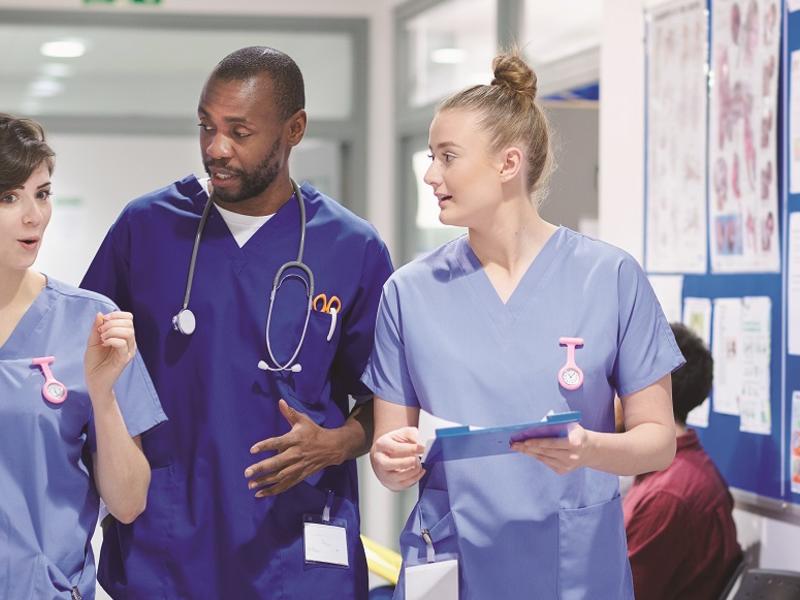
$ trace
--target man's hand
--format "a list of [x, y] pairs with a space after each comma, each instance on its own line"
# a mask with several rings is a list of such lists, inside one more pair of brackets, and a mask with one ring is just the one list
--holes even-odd
[[340, 464], [345, 458], [341, 456], [342, 446], [338, 430], [324, 428], [313, 422], [308, 416], [293, 409], [282, 398], [279, 402], [279, 410], [291, 426], [291, 430], [283, 436], [267, 439], [254, 444], [250, 450], [252, 454], [273, 451], [278, 454], [247, 467], [244, 474], [249, 481], [248, 486], [251, 490], [259, 489], [254, 496], [261, 498], [276, 495], [285, 491], [311, 475], [331, 465]]

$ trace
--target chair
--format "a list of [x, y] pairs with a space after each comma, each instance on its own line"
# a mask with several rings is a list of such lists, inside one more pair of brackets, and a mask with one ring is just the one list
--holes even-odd
[[731, 600], [800, 600], [800, 573], [791, 571], [751, 568], [746, 568], [732, 591]]

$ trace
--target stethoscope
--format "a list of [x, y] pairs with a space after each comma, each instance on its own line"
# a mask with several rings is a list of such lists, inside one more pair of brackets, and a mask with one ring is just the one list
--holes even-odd
[[[314, 295], [314, 276], [312, 271], [303, 261], [306, 231], [306, 213], [303, 197], [300, 189], [294, 180], [290, 180], [300, 211], [300, 241], [296, 260], [286, 262], [277, 269], [271, 289], [265, 334], [268, 357], [272, 364], [262, 360], [257, 365], [259, 369], [272, 372], [287, 371], [298, 373], [302, 370], [301, 364], [295, 363], [304, 342], [312, 309], [312, 299]], [[290, 278], [296, 278], [302, 281], [306, 290], [307, 300], [306, 314], [300, 339], [288, 361], [281, 363], [275, 356], [271, 347], [270, 332], [273, 309], [277, 292], [284, 281]], [[182, 308], [172, 319], [173, 329], [184, 335], [192, 335], [196, 328], [196, 318], [193, 312], [188, 308], [196, 263], [196, 259], [202, 234], [213, 202], [210, 197], [206, 201], [194, 241]], [[298, 269], [304, 273], [306, 277], [294, 272], [286, 273], [290, 269]]]

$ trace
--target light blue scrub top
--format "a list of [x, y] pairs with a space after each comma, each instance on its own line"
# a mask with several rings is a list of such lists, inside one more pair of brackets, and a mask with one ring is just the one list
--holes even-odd
[[[85, 600], [95, 598], [95, 564], [90, 541], [96, 525], [100, 501], [91, 470], [91, 452], [96, 449], [91, 404], [84, 378], [84, 355], [89, 332], [97, 312], [106, 313], [116, 309], [105, 297], [49, 279], [47, 284], [24, 315], [4, 345], [0, 346], [0, 598], [19, 600], [69, 599], [75, 586]], [[117, 401], [130, 434], [134, 437], [166, 419], [141, 358], [137, 355], [115, 384]], [[55, 356], [55, 361], [50, 365], [54, 378], [66, 385], [68, 398], [61, 404], [51, 404], [43, 397], [42, 389], [45, 379], [41, 368], [32, 364], [33, 358]]]
[[[504, 306], [464, 236], [449, 243], [429, 255], [398, 270], [385, 285], [377, 322], [375, 348], [362, 380], [379, 397], [392, 403], [421, 408], [444, 419], [479, 426], [495, 426], [541, 419], [548, 411], [581, 410], [583, 427], [599, 432], [614, 432], [613, 394], [625, 396], [651, 385], [684, 362], [648, 280], [634, 259], [619, 249], [560, 227], [545, 245]], [[461, 598], [614, 599], [634, 598], [616, 476], [584, 467], [561, 476], [530, 456], [513, 454], [436, 463], [420, 485], [420, 497], [400, 537], [404, 566], [425, 560], [426, 546], [420, 535], [421, 528], [429, 528], [437, 555], [459, 554]], [[586, 377], [581, 388], [571, 392], [558, 385], [557, 374], [566, 361], [566, 347], [559, 345], [559, 337], [582, 337], [586, 345], [576, 350], [576, 361]], [[404, 598], [404, 570], [394, 597]]]

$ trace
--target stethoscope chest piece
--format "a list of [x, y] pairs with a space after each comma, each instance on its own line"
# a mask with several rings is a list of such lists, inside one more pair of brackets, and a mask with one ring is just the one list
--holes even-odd
[[196, 320], [195, 316], [191, 310], [187, 308], [184, 308], [175, 315], [172, 320], [173, 329], [185, 335], [189, 335], [193, 334], [196, 328]]
[[567, 360], [558, 373], [558, 381], [560, 386], [569, 391], [574, 391], [582, 386], [584, 379], [584, 375], [581, 369], [577, 365], [575, 359], [575, 350], [577, 346], [583, 346], [585, 341], [581, 338], [563, 337], [559, 339], [559, 344], [567, 346]]

